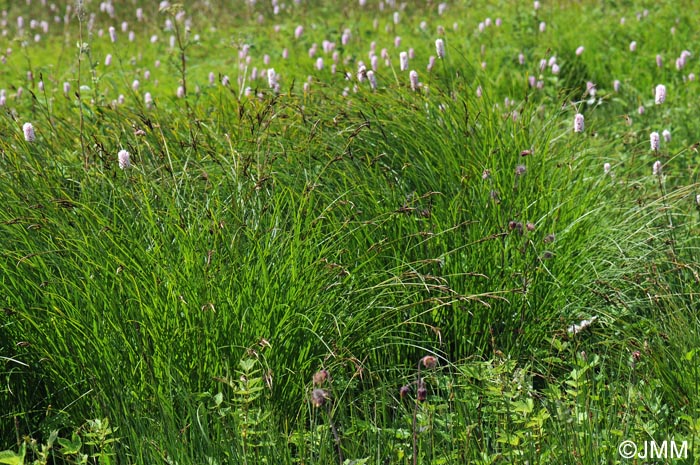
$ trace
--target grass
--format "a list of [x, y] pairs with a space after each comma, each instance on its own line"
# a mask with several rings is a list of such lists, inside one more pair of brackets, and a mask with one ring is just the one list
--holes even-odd
[[[437, 5], [400, 7], [291, 1], [276, 15], [269, 4], [198, 2], [182, 9], [143, 5], [144, 21], [136, 21], [135, 5], [115, 5], [113, 17], [92, 1], [66, 10], [7, 3], [2, 49], [7, 49], [0, 74], [6, 95], [0, 118], [0, 270], [0, 375], [0, 463], [581, 463], [624, 463], [617, 446], [624, 441], [686, 441], [688, 454], [678, 463], [694, 463], [698, 450], [698, 329], [697, 152], [692, 102], [698, 96], [694, 57], [679, 71], [673, 62], [694, 40], [692, 7], [678, 13], [671, 4], [598, 5], [588, 2], [543, 6], [454, 2], [440, 15]], [[358, 69], [374, 42], [378, 57], [376, 90]], [[409, 49], [422, 86], [413, 92], [397, 53]], [[655, 153], [649, 149], [649, 133], [669, 128], [672, 138]], [[444, 37], [447, 55], [426, 71], [437, 37]], [[654, 106], [653, 88], [663, 82], [669, 90], [666, 103]], [[280, 88], [270, 88], [260, 70], [274, 68]], [[25, 122], [33, 123], [37, 139], [28, 142], [21, 131]], [[584, 133], [572, 132], [575, 113], [585, 115]], [[131, 167], [119, 169], [117, 151], [129, 151]], [[323, 51], [323, 40], [334, 42], [338, 58], [333, 74], [333, 50]], [[539, 64], [555, 56], [561, 72]], [[651, 174], [656, 159], [662, 162], [662, 176]], [[117, 28], [117, 43], [110, 42], [109, 26]]]

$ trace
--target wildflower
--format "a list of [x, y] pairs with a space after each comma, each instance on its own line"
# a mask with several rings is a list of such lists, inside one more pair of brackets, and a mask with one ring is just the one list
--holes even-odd
[[405, 398], [410, 392], [410, 387], [409, 385], [405, 385], [401, 387], [399, 393], [401, 399]]
[[661, 176], [662, 172], [662, 165], [660, 161], [658, 160], [654, 162], [653, 167], [653, 175], [656, 176]]
[[543, 243], [551, 243], [555, 241], [555, 234], [551, 233], [552, 234], [548, 234], [543, 240]]
[[105, 66], [110, 66], [111, 64], [112, 59], [112, 55], [111, 54], [107, 54], [105, 58]]
[[324, 66], [324, 61], [322, 57], [318, 57], [316, 61], [316, 67], [319, 71], [323, 70]]
[[528, 222], [527, 221], [526, 226], [527, 231], [531, 232], [535, 231], [536, 227], [534, 223], [530, 222]]
[[526, 170], [526, 166], [524, 165], [517, 165], [515, 169], [515, 175], [518, 176], [525, 174]]
[[123, 149], [118, 152], [118, 162], [119, 168], [123, 170], [126, 169], [130, 168], [131, 165], [130, 160], [130, 153]]
[[604, 172], [606, 174], [608, 174], [610, 172], [611, 168], [611, 164], [606, 162], [603, 166]]
[[661, 55], [659, 54], [657, 54], [656, 57], [656, 61], [657, 67], [661, 68], [663, 65], [663, 60]]
[[317, 388], [313, 390], [311, 396], [311, 400], [312, 404], [316, 407], [321, 407], [330, 396], [329, 396], [328, 392], [322, 389]]
[[144, 96], [144, 102], [147, 108], [151, 108], [153, 101], [151, 94], [148, 92], [146, 92]]
[[653, 151], [657, 151], [659, 150], [660, 142], [660, 138], [658, 132], [652, 132], [650, 135], [650, 142], [651, 150]]
[[581, 113], [577, 113], [574, 118], [574, 132], [579, 133], [584, 131], [584, 117]]
[[661, 104], [665, 102], [666, 96], [666, 89], [664, 85], [660, 84], [656, 86], [655, 91], [655, 104]]
[[116, 30], [114, 26], [110, 26], [109, 29], [109, 31], [110, 39], [112, 43], [116, 43], [117, 39], [117, 37]]
[[445, 47], [443, 39], [437, 39], [435, 42], [437, 57], [440, 58], [444, 58], [445, 54]]
[[221, 84], [224, 86], [228, 86], [230, 82], [229, 76], [225, 75], [222, 77]]
[[38, 88], [40, 92], [44, 92], [45, 86], [44, 88], [44, 83], [43, 81], [39, 81], [38, 84]]
[[64, 95], [68, 96], [68, 95], [70, 92], [70, 83], [64, 81], [63, 88]]
[[407, 52], [401, 52], [400, 55], [400, 71], [404, 71], [408, 70], [408, 56]]
[[523, 53], [519, 53], [518, 58], [518, 62], [520, 65], [524, 65], [525, 63], [525, 55]]
[[697, 206], [700, 207], [700, 194], [697, 194], [695, 199], [696, 203]]
[[541, 33], [545, 32], [546, 28], [546, 23], [543, 21], [539, 23], [539, 30]]
[[635, 52], [637, 47], [637, 45], [636, 41], [632, 41], [629, 46], [629, 48], [631, 52]]
[[437, 364], [437, 359], [435, 356], [429, 355], [425, 355], [421, 360], [421, 362], [425, 368], [430, 369], [435, 368]]
[[296, 27], [294, 34], [295, 39], [299, 39], [302, 35], [304, 30], [303, 26], [300, 25]]
[[554, 65], [553, 63], [551, 70], [553, 75], [558, 75], [560, 71], [560, 69], [559, 65], [555, 63]]
[[583, 46], [579, 46], [576, 50], [575, 52], [577, 56], [579, 56], [583, 54], [584, 50], [585, 50]]
[[671, 134], [669, 130], [668, 129], [664, 129], [662, 132], [662, 136], [665, 142], [670, 142], [671, 140]]
[[411, 89], [415, 91], [418, 89], [419, 83], [418, 74], [415, 70], [411, 70], [409, 74], [409, 78], [411, 87]]
[[377, 85], [376, 77], [374, 72], [373, 70], [369, 70], [366, 74], [369, 82], [372, 89], [376, 89]]
[[642, 105], [638, 107], [638, 114], [642, 115], [643, 114], [645, 113], [645, 107]]
[[31, 123], [27, 122], [28, 123], [24, 123], [23, 128], [24, 137], [27, 142], [33, 142], [35, 139], [35, 134], [33, 126]]
[[184, 86], [180, 85], [182, 86], [178, 86], [176, 93], [177, 97], [180, 98], [184, 98], [185, 96], [185, 91]]
[[427, 398], [427, 388], [426, 388], [424, 383], [421, 382], [417, 390], [417, 397], [418, 401], [422, 402], [426, 400]]
[[595, 97], [596, 93], [596, 86], [594, 82], [588, 81], [586, 85], [586, 91], [591, 97]]
[[619, 92], [621, 83], [620, 82], [619, 80], [615, 80], [613, 83], [613, 88], [615, 92]]
[[479, 85], [476, 90], [475, 93], [477, 98], [481, 98], [483, 93], [482, 87]]
[[313, 385], [315, 386], [319, 386], [323, 384], [329, 377], [329, 374], [327, 370], [323, 369], [321, 369], [313, 375]]
[[275, 70], [271, 68], [267, 70], [267, 75], [268, 83], [270, 88], [275, 88], [275, 87], [277, 83], [277, 76]]

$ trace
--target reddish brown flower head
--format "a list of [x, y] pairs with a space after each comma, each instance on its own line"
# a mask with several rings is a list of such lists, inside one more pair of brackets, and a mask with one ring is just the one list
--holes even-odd
[[436, 367], [437, 365], [437, 358], [431, 355], [426, 355], [428, 356], [424, 356], [421, 360], [421, 362], [425, 368], [431, 369]]
[[422, 402], [426, 400], [427, 398], [427, 388], [424, 386], [426, 385], [422, 385], [418, 388], [417, 393], [417, 397], [418, 401]]
[[410, 390], [411, 390], [409, 385], [405, 385], [401, 387], [399, 393], [401, 399], [402, 399], [407, 396], [410, 392]]
[[329, 374], [327, 370], [323, 369], [321, 369], [313, 375], [313, 385], [316, 386], [320, 386], [329, 378]]
[[321, 407], [330, 396], [328, 392], [322, 389], [313, 389], [311, 396], [311, 400], [312, 404], [316, 407]]

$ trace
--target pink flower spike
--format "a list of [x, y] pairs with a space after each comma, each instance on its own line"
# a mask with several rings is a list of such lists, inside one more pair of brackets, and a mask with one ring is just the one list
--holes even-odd
[[651, 150], [655, 152], [659, 150], [660, 144], [660, 137], [658, 132], [652, 132], [650, 135], [650, 142]]
[[656, 86], [655, 91], [655, 104], [659, 105], [660, 104], [664, 103], [666, 98], [666, 87], [662, 84], [660, 84]]
[[437, 39], [435, 42], [437, 57], [440, 58], [444, 58], [445, 54], [445, 47], [443, 39]]
[[29, 142], [33, 142], [35, 139], [35, 134], [33, 126], [31, 123], [28, 122], [23, 124], [23, 130], [25, 141]]
[[118, 152], [118, 162], [119, 168], [123, 170], [131, 167], [130, 158], [130, 153], [123, 149]]

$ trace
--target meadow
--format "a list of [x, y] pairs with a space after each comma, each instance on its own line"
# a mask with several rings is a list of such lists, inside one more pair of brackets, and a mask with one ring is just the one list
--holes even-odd
[[[696, 463], [700, 453], [700, 234], [698, 31], [700, 16], [691, 1], [487, 0], [412, 1], [378, 0], [194, 0], [189, 2], [0, 0], [0, 464], [552, 464]], [[665, 456], [644, 454], [648, 443], [669, 444]]]

